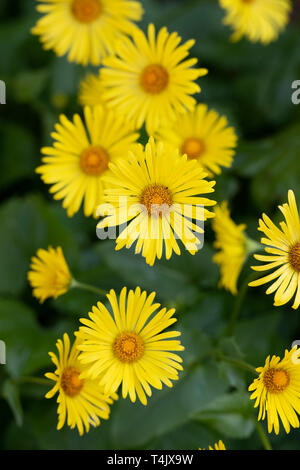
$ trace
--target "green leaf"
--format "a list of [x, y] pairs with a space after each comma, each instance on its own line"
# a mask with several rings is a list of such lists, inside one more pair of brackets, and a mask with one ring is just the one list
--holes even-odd
[[9, 379], [6, 379], [2, 386], [1, 395], [6, 400], [10, 407], [12, 411], [16, 421], [17, 426], [22, 426], [23, 422], [23, 411], [20, 399], [18, 386]]

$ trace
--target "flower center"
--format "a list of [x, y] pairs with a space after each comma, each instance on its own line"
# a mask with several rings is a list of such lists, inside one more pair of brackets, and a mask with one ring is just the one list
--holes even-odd
[[70, 368], [65, 369], [61, 377], [61, 386], [64, 392], [67, 396], [74, 397], [79, 394], [84, 384], [84, 380], [80, 379], [79, 377], [80, 373], [77, 369], [73, 367], [68, 367]]
[[282, 369], [278, 369], [270, 368], [265, 373], [263, 379], [264, 384], [269, 392], [272, 393], [278, 393], [282, 392], [286, 389], [290, 382], [290, 376], [288, 372], [286, 370]]
[[196, 159], [200, 157], [205, 151], [206, 147], [204, 141], [201, 139], [192, 137], [185, 140], [182, 146], [181, 151], [182, 154], [186, 154], [189, 159]]
[[119, 335], [115, 340], [113, 344], [113, 350], [114, 354], [121, 362], [130, 363], [134, 362], [138, 360], [143, 356], [144, 352], [144, 345], [141, 339], [136, 333], [124, 332]]
[[169, 75], [165, 68], [158, 64], [153, 64], [146, 67], [143, 71], [140, 78], [140, 83], [143, 89], [147, 92], [153, 94], [158, 94], [162, 92], [167, 86], [169, 81]]
[[294, 269], [295, 271], [300, 272], [300, 242], [298, 242], [290, 249], [289, 256], [289, 261], [291, 265]]
[[171, 193], [169, 189], [165, 186], [157, 184], [146, 187], [142, 193], [140, 200], [140, 203], [144, 205], [147, 209], [148, 215], [152, 215], [156, 216], [161, 215], [168, 213], [173, 202], [173, 198]]
[[85, 23], [89, 23], [95, 20], [101, 15], [102, 11], [102, 6], [100, 0], [73, 0], [71, 7], [71, 10], [75, 18], [80, 22]]
[[100, 174], [105, 171], [108, 167], [109, 157], [107, 153], [103, 148], [95, 146], [96, 147], [89, 147], [83, 151], [80, 157], [80, 167], [85, 173], [89, 175], [96, 176]]

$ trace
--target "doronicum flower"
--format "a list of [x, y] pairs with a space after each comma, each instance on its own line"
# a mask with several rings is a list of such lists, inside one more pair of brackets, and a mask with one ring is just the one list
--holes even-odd
[[95, 215], [97, 206], [103, 201], [103, 177], [108, 169], [109, 162], [114, 161], [127, 155], [129, 150], [132, 149], [139, 135], [133, 131], [131, 125], [125, 123], [111, 111], [101, 106], [92, 108], [86, 107], [84, 111], [85, 123], [77, 113], [71, 122], [65, 115], [60, 115], [60, 122], [55, 125], [55, 132], [51, 134], [54, 140], [53, 146], [43, 148], [41, 152], [45, 155], [42, 160], [43, 164], [36, 169], [45, 183], [51, 185], [50, 192], [54, 194], [54, 199], [58, 200], [63, 199], [63, 206], [67, 211], [68, 216], [73, 216], [79, 209], [84, 199], [84, 216]]
[[78, 101], [81, 106], [91, 106], [91, 107], [100, 105], [105, 106], [105, 103], [103, 99], [103, 95], [104, 89], [101, 77], [93, 74], [88, 74], [80, 83]]
[[160, 139], [174, 147], [179, 149], [181, 154], [186, 154], [189, 159], [194, 159], [210, 174], [220, 174], [222, 166], [227, 168], [231, 166], [237, 143], [237, 137], [233, 127], [229, 127], [226, 116], [220, 116], [215, 110], [209, 110], [205, 104], [198, 104], [194, 110], [184, 115], [179, 115], [175, 122], [159, 129], [157, 135]]
[[135, 253], [141, 253], [149, 265], [153, 265], [156, 259], [161, 259], [165, 250], [165, 258], [169, 260], [174, 250], [177, 255], [181, 253], [176, 238], [180, 238], [185, 247], [191, 254], [195, 254], [199, 249], [199, 234], [203, 234], [203, 221], [214, 215], [204, 207], [214, 205], [216, 202], [201, 195], [213, 192], [214, 182], [205, 180], [206, 173], [199, 166], [195, 160], [188, 160], [186, 156], [180, 156], [177, 149], [170, 150], [164, 146], [162, 142], [156, 143], [152, 136], [144, 149], [142, 145], [137, 146], [135, 152], [130, 154], [130, 158], [110, 165], [110, 172], [106, 178], [105, 200], [108, 204], [99, 207], [98, 215], [107, 215], [98, 225], [98, 230], [127, 223], [116, 240], [116, 251], [124, 247], [129, 248], [136, 242]]
[[[214, 447], [211, 446], [210, 445], [208, 450], [226, 450], [226, 448], [222, 440], [219, 440], [217, 444], [216, 442], [214, 445]], [[197, 450], [206, 450], [201, 448], [200, 448]]]
[[49, 354], [56, 367], [55, 373], [46, 373], [45, 376], [55, 382], [54, 386], [44, 397], [51, 398], [58, 392], [58, 422], [57, 429], [60, 430], [66, 422], [69, 427], [73, 429], [77, 427], [79, 434], [83, 436], [84, 432], [88, 432], [91, 426], [96, 427], [100, 425], [100, 418], [105, 420], [109, 419], [110, 409], [109, 405], [113, 404], [113, 399], [117, 399], [117, 395], [113, 394], [111, 396], [103, 393], [103, 388], [99, 386], [99, 383], [89, 378], [80, 378], [84, 368], [78, 360], [78, 356], [79, 352], [77, 348], [78, 340], [76, 340], [71, 349], [69, 336], [65, 333], [63, 336], [63, 341], [59, 338], [56, 344], [58, 355], [51, 352]]
[[292, 5], [290, 0], [219, 0], [220, 4], [227, 12], [226, 16], [223, 23], [230, 26], [235, 30], [232, 36], [232, 40], [236, 41], [240, 40], [243, 36], [247, 37], [251, 42], [259, 42], [266, 44], [277, 39], [279, 34], [285, 27], [289, 19], [289, 15]]
[[79, 359], [84, 367], [84, 375], [98, 381], [106, 393], [116, 392], [121, 383], [123, 398], [130, 397], [131, 401], [136, 402], [136, 394], [143, 405], [147, 405], [146, 395], [151, 396], [151, 387], [162, 389], [163, 384], [172, 387], [172, 381], [178, 380], [178, 370], [183, 370], [181, 365], [182, 359], [172, 351], [180, 351], [184, 349], [178, 340], [173, 339], [181, 335], [176, 331], [163, 331], [177, 321], [173, 316], [176, 309], [160, 308], [160, 303], [153, 303], [156, 293], [152, 293], [148, 296], [146, 292], [137, 287], [135, 291], [131, 290], [127, 293], [127, 289], [123, 288], [118, 299], [113, 289], [107, 295], [112, 313], [99, 301], [89, 314], [89, 319], [80, 319], [82, 324], [77, 335], [80, 340], [77, 348], [81, 351]]
[[116, 41], [121, 40], [136, 27], [133, 22], [141, 19], [143, 10], [140, 2], [128, 0], [38, 0], [37, 10], [43, 15], [32, 29], [32, 33], [39, 36], [45, 50], [53, 49], [58, 56], [68, 55], [68, 60], [85, 66], [90, 63], [98, 66], [104, 56], [114, 53]]
[[259, 266], [251, 266], [254, 271], [264, 271], [273, 270], [270, 274], [249, 283], [250, 286], [258, 286], [272, 281], [272, 283], [265, 293], [269, 294], [274, 293], [274, 306], [280, 306], [286, 304], [295, 295], [294, 303], [291, 308], [296, 309], [300, 306], [300, 224], [299, 215], [295, 198], [293, 191], [289, 189], [288, 196], [288, 202], [278, 207], [283, 215], [285, 220], [280, 223], [280, 228], [275, 225], [265, 213], [259, 221], [258, 230], [264, 233], [265, 237], [261, 238], [261, 242], [265, 247], [265, 255], [254, 254], [254, 258], [265, 263]]
[[220, 266], [221, 276], [219, 286], [225, 288], [233, 294], [237, 294], [237, 284], [240, 273], [245, 262], [249, 254], [253, 252], [258, 245], [256, 242], [247, 237], [245, 231], [247, 225], [243, 224], [237, 225], [231, 218], [227, 202], [223, 201], [222, 203], [214, 208], [215, 217], [212, 221], [212, 227], [216, 235], [216, 239], [214, 243], [214, 247], [219, 250], [213, 257], [213, 261]]
[[103, 83], [107, 90], [104, 94], [104, 99], [109, 101], [109, 106], [116, 108], [130, 121], [136, 124], [136, 128], [140, 128], [145, 121], [148, 134], [150, 135], [162, 125], [167, 126], [180, 114], [190, 111], [194, 108], [196, 101], [191, 95], [200, 91], [199, 85], [195, 83], [196, 79], [207, 74], [207, 70], [202, 68], [192, 68], [198, 61], [194, 58], [186, 59], [189, 53], [189, 49], [194, 45], [194, 39], [180, 45], [181, 39], [176, 32], [169, 34], [165, 26], [156, 34], [154, 25], [150, 24], [148, 28], [148, 38], [140, 29], [135, 29], [132, 34], [132, 39], [127, 38], [118, 43], [117, 55], [105, 58], [103, 62], [105, 66], [101, 72]]
[[282, 360], [277, 356], [267, 357], [264, 367], [260, 367], [256, 369], [259, 375], [252, 383], [249, 387], [249, 391], [253, 392], [250, 398], [255, 400], [254, 408], [259, 407], [258, 420], [264, 419], [267, 415], [268, 428], [268, 432], [271, 433], [273, 429], [277, 435], [280, 427], [279, 417], [287, 434], [290, 432], [290, 427], [296, 428], [299, 427], [299, 420], [297, 414], [300, 414], [300, 369], [298, 356], [299, 352], [296, 345], [290, 351], [286, 350]]
[[31, 260], [30, 270], [27, 275], [30, 284], [33, 290], [33, 295], [42, 303], [48, 298], [55, 298], [66, 293], [69, 289], [72, 277], [61, 247], [55, 249], [49, 246], [48, 250], [43, 249], [39, 249], [36, 254]]

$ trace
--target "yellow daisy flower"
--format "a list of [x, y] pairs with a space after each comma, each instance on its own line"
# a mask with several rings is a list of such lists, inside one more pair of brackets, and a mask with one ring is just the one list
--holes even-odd
[[231, 218], [227, 202], [223, 201], [220, 205], [214, 208], [215, 217], [212, 221], [212, 227], [216, 235], [216, 240], [214, 243], [214, 247], [220, 251], [213, 256], [213, 261], [220, 266], [221, 276], [219, 286], [228, 290], [233, 294], [237, 294], [237, 282], [244, 263], [247, 257], [246, 238], [244, 232], [247, 226], [244, 224], [237, 225]]
[[177, 113], [182, 114], [193, 109], [196, 102], [190, 95], [201, 91], [200, 87], [195, 83], [196, 79], [207, 74], [207, 69], [192, 68], [197, 63], [197, 59], [191, 58], [185, 60], [189, 53], [189, 49], [194, 45], [194, 39], [180, 45], [181, 39], [176, 32], [169, 34], [165, 26], [156, 34], [154, 25], [150, 24], [148, 28], [148, 37], [140, 30], [136, 28], [132, 34], [132, 40], [128, 38], [118, 43], [117, 56], [108, 57], [102, 62], [105, 66], [101, 72], [104, 85], [107, 89], [103, 97], [108, 100], [111, 107], [117, 107], [119, 112], [123, 114], [127, 120], [134, 122], [137, 128], [141, 127], [145, 121], [147, 130], [150, 135], [162, 125], [166, 126], [177, 117]]
[[258, 420], [265, 419], [267, 414], [268, 426], [268, 432], [271, 433], [274, 427], [275, 434], [279, 433], [279, 417], [283, 425], [286, 432], [290, 433], [290, 427], [296, 428], [299, 427], [299, 420], [296, 413], [300, 414], [300, 369], [298, 361], [295, 358], [295, 354], [298, 358], [299, 352], [296, 345], [290, 351], [286, 350], [284, 358], [282, 360], [277, 356], [267, 357], [264, 367], [260, 367], [255, 370], [260, 374], [249, 387], [249, 391], [253, 391], [250, 398], [256, 400], [254, 406], [255, 408], [259, 406], [259, 411]]
[[151, 396], [151, 386], [157, 389], [162, 389], [163, 384], [172, 387], [172, 380], [178, 380], [178, 370], [182, 370], [182, 359], [171, 351], [180, 351], [184, 349], [179, 340], [172, 339], [181, 335], [176, 331], [170, 331], [164, 332], [164, 330], [177, 321], [173, 316], [175, 309], [163, 308], [156, 312], [160, 305], [159, 303], [153, 303], [156, 293], [154, 292], [149, 295], [138, 287], [129, 291], [124, 286], [118, 299], [114, 290], [107, 294], [112, 313], [99, 301], [89, 314], [90, 319], [80, 319], [82, 325], [77, 334], [80, 339], [78, 347], [80, 351], [79, 359], [85, 367], [83, 375], [99, 381], [100, 385], [104, 387], [105, 393], [115, 392], [122, 383], [122, 398], [130, 397], [131, 401], [136, 402], [136, 394], [143, 405], [147, 405], [146, 395]]
[[84, 368], [78, 360], [78, 356], [79, 352], [77, 348], [78, 340], [76, 340], [71, 349], [69, 336], [65, 333], [63, 336], [63, 342], [60, 338], [56, 344], [58, 352], [58, 356], [51, 352], [49, 354], [56, 367], [55, 373], [46, 373], [45, 376], [55, 382], [54, 386], [44, 397], [51, 398], [58, 392], [58, 422], [57, 429], [60, 430], [66, 422], [71, 429], [77, 428], [80, 435], [84, 435], [84, 431], [88, 432], [91, 425], [95, 427], [100, 426], [100, 419], [109, 419], [110, 409], [109, 405], [113, 404], [113, 399], [117, 399], [117, 395], [110, 396], [103, 393], [103, 388], [101, 388], [97, 382], [88, 378], [82, 379], [81, 375]]
[[61, 247], [55, 249], [49, 246], [48, 250], [43, 249], [39, 249], [34, 257], [31, 258], [30, 270], [27, 275], [29, 283], [33, 289], [33, 295], [42, 303], [48, 298], [52, 297], [55, 298], [66, 293], [69, 289], [72, 278]]
[[213, 213], [209, 212], [204, 206], [213, 206], [215, 202], [200, 195], [213, 192], [215, 183], [204, 179], [206, 175], [194, 160], [187, 160], [187, 156], [180, 156], [177, 150], [167, 151], [162, 142], [156, 143], [151, 136], [145, 149], [140, 145], [136, 147], [135, 153], [131, 153], [131, 159], [123, 160], [110, 165], [110, 172], [106, 178], [105, 198], [108, 206], [99, 207], [98, 215], [107, 215], [98, 225], [98, 229], [117, 226], [126, 222], [127, 226], [121, 232], [116, 241], [116, 251], [124, 247], [129, 248], [136, 242], [135, 253], [142, 253], [149, 265], [153, 265], [156, 259], [161, 259], [165, 247], [165, 259], [170, 259], [173, 251], [180, 256], [180, 249], [175, 238], [180, 238], [185, 247], [191, 254], [195, 254], [199, 249], [199, 235], [204, 232], [202, 227], [192, 221], [203, 223], [208, 217], [213, 217]]
[[[222, 440], [219, 440], [219, 442], [214, 444], [214, 447], [211, 446], [210, 445], [208, 450], [226, 450], [226, 448]], [[200, 448], [197, 450], [206, 450], [201, 448]]]
[[252, 42], [259, 42], [266, 44], [277, 39], [279, 34], [285, 27], [288, 22], [292, 5], [290, 0], [219, 0], [221, 6], [228, 12], [224, 20], [224, 24], [229, 25], [235, 30], [232, 36], [233, 41], [239, 41], [244, 35]]
[[279, 207], [284, 217], [285, 221], [280, 223], [280, 229], [275, 225], [265, 213], [259, 221], [258, 230], [264, 233], [266, 237], [261, 238], [261, 243], [267, 246], [265, 248], [266, 255], [254, 255], [255, 259], [266, 263], [259, 266], [251, 266], [254, 271], [266, 271], [275, 269], [272, 273], [250, 283], [249, 286], [258, 286], [271, 281], [274, 281], [265, 293], [270, 294], [276, 292], [274, 298], [274, 306], [280, 306], [286, 304], [296, 294], [292, 308], [297, 309], [300, 304], [300, 221], [295, 196], [292, 190], [288, 191], [288, 202]]
[[140, 2], [128, 0], [38, 0], [37, 10], [43, 14], [31, 32], [39, 36], [45, 50], [53, 49], [58, 56], [68, 55], [68, 60], [85, 66], [89, 63], [98, 66], [104, 56], [114, 53], [116, 41], [121, 40], [137, 26], [132, 22], [141, 20], [143, 10]]
[[228, 127], [228, 122], [225, 116], [220, 116], [215, 110], [209, 110], [205, 104], [198, 104], [194, 110], [184, 115], [178, 117], [174, 123], [165, 127], [161, 127], [157, 132], [157, 136], [170, 145], [179, 149], [182, 154], [186, 154], [189, 159], [194, 159], [211, 175], [212, 173], [221, 174], [221, 167], [231, 167], [237, 143], [237, 137], [233, 127]]
[[74, 115], [72, 123], [65, 115], [60, 115], [60, 122], [55, 125], [55, 132], [51, 134], [55, 141], [52, 147], [46, 147], [41, 150], [45, 156], [42, 160], [44, 164], [36, 169], [45, 183], [51, 185], [50, 192], [54, 194], [54, 199], [58, 200], [63, 199], [63, 206], [67, 211], [68, 216], [73, 216], [79, 209], [84, 199], [84, 212], [85, 216], [95, 215], [97, 206], [102, 202], [103, 194], [103, 177], [107, 171], [109, 162], [122, 158], [132, 149], [139, 135], [133, 131], [131, 125], [125, 123], [111, 111], [101, 106], [93, 108], [85, 107], [84, 112], [85, 124], [78, 114]]
[[104, 91], [103, 83], [100, 77], [93, 74], [88, 74], [80, 83], [78, 101], [81, 106], [89, 106], [93, 107], [94, 106], [101, 105], [106, 106], [102, 96]]

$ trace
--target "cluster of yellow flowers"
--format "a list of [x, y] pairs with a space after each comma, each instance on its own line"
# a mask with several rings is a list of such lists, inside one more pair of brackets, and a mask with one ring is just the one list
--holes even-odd
[[[199, 224], [211, 218], [216, 237], [215, 247], [219, 250], [213, 259], [221, 268], [221, 286], [236, 295], [238, 278], [245, 261], [260, 245], [246, 236], [246, 225], [235, 225], [225, 201], [210, 211], [206, 209], [217, 203], [206, 196], [214, 191], [213, 177], [232, 164], [238, 140], [234, 128], [229, 126], [227, 119], [202, 103], [197, 103], [193, 95], [201, 90], [196, 81], [207, 74], [206, 68], [196, 68], [197, 59], [189, 57], [194, 40], [183, 43], [176, 32], [171, 33], [164, 27], [157, 31], [152, 23], [145, 34], [134, 23], [141, 19], [143, 11], [140, 2], [127, 0], [39, 0], [38, 11], [43, 14], [31, 32], [40, 36], [45, 49], [52, 49], [60, 56], [68, 54], [68, 60], [84, 65], [102, 65], [98, 75], [88, 75], [80, 85], [79, 102], [84, 107], [83, 118], [77, 114], [71, 119], [62, 114], [52, 134], [53, 146], [42, 148], [42, 165], [36, 169], [56, 200], [61, 200], [70, 217], [78, 212], [83, 202], [84, 216], [103, 216], [97, 228], [116, 227], [126, 223], [127, 227], [116, 240], [116, 250], [135, 245], [135, 252], [140, 253], [151, 266], [164, 255], [168, 260], [174, 252], [180, 256], [179, 237], [189, 253], [194, 254], [199, 250], [199, 236], [204, 230]], [[176, 321], [173, 309], [162, 308], [154, 302], [155, 292], [149, 295], [138, 287], [128, 291], [125, 286], [118, 297], [112, 289], [107, 295], [109, 309], [99, 301], [87, 318], [82, 318], [72, 346], [67, 334], [57, 341], [58, 356], [50, 352], [56, 371], [45, 375], [56, 383], [46, 398], [58, 395], [58, 430], [66, 423], [72, 428], [77, 427], [80, 434], [109, 417], [110, 406], [117, 397], [116, 393], [122, 385], [122, 396], [146, 404], [152, 388], [161, 389], [164, 384], [170, 387], [182, 368], [182, 359], [175, 353], [184, 349], [179, 340], [180, 332], [165, 330]], [[272, 274], [252, 282], [253, 286], [277, 279], [266, 292], [275, 293], [275, 305], [283, 305], [296, 293], [293, 308], [299, 308], [300, 302], [300, 221], [294, 195], [290, 190], [288, 203], [280, 207], [285, 219], [279, 230], [264, 213], [258, 229], [267, 236], [261, 240], [267, 254], [254, 256], [266, 264], [252, 268], [258, 271], [276, 269]], [[300, 400], [300, 366], [293, 359], [297, 349], [285, 352], [285, 358], [268, 357], [264, 366], [257, 369], [258, 376], [249, 387], [256, 406], [260, 406], [258, 419], [268, 418], [268, 430], [279, 432], [278, 414], [286, 431], [299, 426]], [[219, 0], [220, 5], [228, 11], [224, 22], [233, 27], [235, 41], [243, 36], [265, 44], [275, 39], [287, 23], [291, 5], [290, 0]], [[35, 296], [42, 302], [49, 297], [57, 297], [76, 285], [60, 247], [50, 249], [40, 249], [32, 260], [28, 278]], [[150, 139], [145, 147], [138, 142], [143, 125]], [[225, 450], [221, 440], [214, 449]]]

